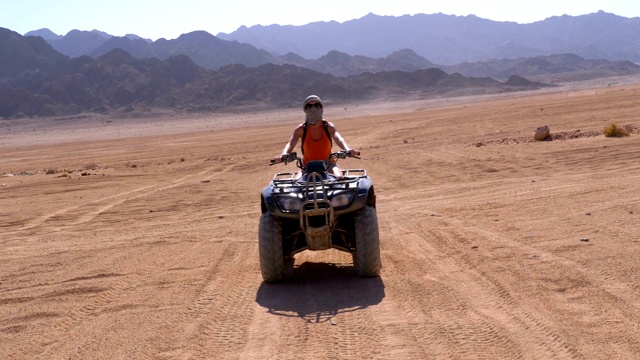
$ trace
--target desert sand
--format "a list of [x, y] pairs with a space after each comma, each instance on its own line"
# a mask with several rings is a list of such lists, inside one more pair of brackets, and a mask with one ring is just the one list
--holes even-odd
[[[277, 171], [295, 171], [293, 164], [268, 167], [268, 160], [280, 152], [301, 116], [301, 110], [195, 115], [133, 119], [105, 118], [0, 121], [0, 359], [291, 359], [296, 358], [405, 359], [638, 359], [640, 352], [640, 133], [640, 82], [613, 80], [499, 96], [326, 106], [325, 114], [353, 147], [362, 150], [362, 160], [343, 159], [342, 168], [367, 168], [376, 188], [383, 268], [379, 278], [357, 278], [349, 254], [333, 250], [297, 254], [294, 276], [284, 284], [263, 283], [258, 265], [257, 238], [260, 192]], [[635, 129], [629, 137], [607, 138], [600, 131], [613, 122]], [[552, 141], [532, 141], [535, 129], [545, 124], [558, 136]]]

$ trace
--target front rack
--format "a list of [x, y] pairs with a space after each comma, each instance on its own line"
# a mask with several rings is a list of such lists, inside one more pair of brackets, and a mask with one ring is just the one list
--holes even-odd
[[[325, 250], [331, 248], [331, 234], [335, 225], [334, 220], [334, 212], [332, 203], [328, 200], [327, 193], [326, 182], [319, 173], [314, 172], [309, 174], [304, 190], [304, 198], [307, 199], [302, 205], [300, 209], [300, 228], [305, 230], [305, 236], [309, 250]], [[310, 217], [322, 217], [323, 221], [321, 226], [311, 226], [310, 221]], [[322, 197], [318, 196], [322, 193]]]
[[[272, 182], [275, 187], [284, 187], [305, 188], [308, 182], [300, 181], [299, 174], [298, 172], [282, 172], [275, 175]], [[342, 184], [348, 184], [356, 182], [360, 178], [366, 177], [367, 173], [366, 169], [343, 169], [342, 172], [344, 177], [340, 179], [333, 179], [329, 180], [323, 179], [322, 182], [325, 185], [333, 184], [337, 185]]]

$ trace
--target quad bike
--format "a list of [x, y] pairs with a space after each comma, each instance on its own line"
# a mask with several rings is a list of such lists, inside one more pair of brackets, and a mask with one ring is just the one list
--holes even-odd
[[[327, 161], [310, 161], [304, 166], [301, 158], [294, 153], [284, 156], [281, 162], [286, 163], [295, 161], [302, 173], [285, 172], [276, 174], [270, 184], [263, 189], [261, 196], [261, 216], [259, 226], [259, 251], [261, 272], [264, 280], [268, 282], [278, 282], [284, 280], [293, 271], [294, 255], [305, 250], [318, 251], [332, 248], [352, 254], [355, 269], [360, 277], [370, 277], [377, 276], [381, 268], [379, 236], [376, 209], [376, 200], [372, 181], [365, 169], [348, 169], [342, 170], [343, 177], [338, 178], [329, 171], [339, 160], [351, 157], [347, 151], [333, 152]], [[271, 165], [279, 163], [272, 160]]]

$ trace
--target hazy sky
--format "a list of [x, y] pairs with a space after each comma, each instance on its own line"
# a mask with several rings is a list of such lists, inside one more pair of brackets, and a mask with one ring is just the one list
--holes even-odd
[[0, 26], [23, 34], [32, 30], [47, 28], [62, 36], [72, 29], [85, 30], [97, 29], [118, 37], [130, 33], [154, 40], [159, 38], [174, 39], [182, 34], [197, 30], [204, 30], [214, 35], [221, 32], [230, 33], [242, 26], [281, 24], [279, 25], [302, 25], [312, 22], [334, 20], [340, 22], [359, 18], [369, 13], [393, 16], [440, 13], [456, 15], [475, 15], [486, 19], [524, 23], [539, 21], [552, 16], [589, 14], [600, 10], [626, 17], [640, 17], [640, 0], [446, 0], [442, 1], [422, 0], [328, 0], [321, 1], [285, 0], [138, 0], [0, 0]]

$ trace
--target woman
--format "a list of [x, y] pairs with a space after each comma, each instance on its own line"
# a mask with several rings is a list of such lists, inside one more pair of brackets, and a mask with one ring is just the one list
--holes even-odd
[[[307, 162], [317, 160], [328, 160], [331, 153], [332, 146], [334, 141], [342, 149], [348, 152], [352, 156], [358, 156], [361, 152], [350, 148], [336, 129], [333, 123], [326, 121], [323, 117], [323, 106], [322, 101], [317, 95], [310, 95], [303, 101], [303, 109], [305, 113], [305, 122], [297, 126], [288, 142], [285, 146], [281, 154], [274, 158], [274, 162], [282, 162], [283, 156], [287, 155], [292, 152], [299, 140], [302, 140], [301, 148], [303, 156], [303, 164], [305, 167]], [[343, 177], [342, 173], [336, 165], [330, 166], [328, 172], [339, 178]]]

